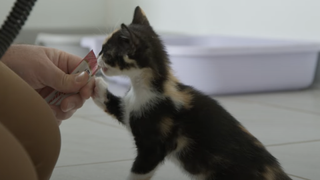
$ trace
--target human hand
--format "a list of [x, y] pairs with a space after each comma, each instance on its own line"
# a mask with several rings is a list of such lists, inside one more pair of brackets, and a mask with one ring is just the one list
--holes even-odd
[[88, 83], [89, 75], [85, 72], [77, 74], [69, 74], [80, 62], [82, 59], [76, 56], [56, 49], [38, 46], [28, 45], [12, 45], [1, 59], [4, 64], [5, 64], [21, 77], [43, 97], [44, 97], [50, 93], [52, 89], [65, 93], [75, 93], [79, 92], [78, 94], [72, 95], [64, 99], [59, 106], [50, 106], [52, 109], [60, 125], [62, 120], [70, 118], [75, 112], [78, 109], [83, 105], [86, 99], [90, 98], [94, 85], [94, 77]]

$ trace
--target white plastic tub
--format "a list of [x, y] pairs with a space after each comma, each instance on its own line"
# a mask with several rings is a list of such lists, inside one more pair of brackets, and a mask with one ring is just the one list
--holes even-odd
[[[318, 52], [320, 48], [319, 44], [306, 42], [275, 40], [245, 38], [214, 36], [162, 36], [163, 40], [171, 60], [173, 69], [177, 77], [184, 83], [193, 86], [203, 92], [210, 95], [273, 91], [302, 89], [311, 85], [313, 81], [316, 69]], [[82, 46], [92, 48], [96, 53], [100, 50], [104, 37], [99, 37], [91, 38], [90, 37], [82, 39]]]

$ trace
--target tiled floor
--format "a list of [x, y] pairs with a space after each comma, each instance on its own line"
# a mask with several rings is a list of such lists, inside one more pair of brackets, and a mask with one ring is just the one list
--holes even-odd
[[[320, 179], [320, 90], [303, 90], [305, 91], [286, 92], [262, 94], [215, 97], [228, 110], [254, 134], [258, 138], [266, 145], [268, 150], [279, 160], [286, 171], [295, 180], [307, 179], [316, 180]], [[62, 146], [61, 155], [53, 174], [52, 180], [120, 180], [125, 179], [129, 171], [134, 155], [135, 150], [132, 139], [127, 131], [113, 119], [108, 116], [93, 104], [92, 100], [88, 100], [82, 109], [81, 109], [70, 119], [66, 121], [61, 125], [62, 140]], [[188, 178], [181, 173], [179, 169], [169, 162], [166, 162], [157, 172], [153, 180], [184, 180]]]

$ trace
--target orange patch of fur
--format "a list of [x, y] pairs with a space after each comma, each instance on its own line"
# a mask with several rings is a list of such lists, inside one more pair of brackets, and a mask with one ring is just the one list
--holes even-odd
[[111, 32], [105, 40], [104, 40], [103, 44], [105, 44], [112, 36], [112, 35], [118, 31], [120, 30], [118, 29], [114, 30], [112, 33]]
[[277, 170], [275, 168], [268, 166], [266, 167], [265, 168], [265, 174], [264, 172], [263, 176], [265, 179], [266, 180], [274, 180], [276, 178], [275, 173]]
[[151, 85], [151, 80], [152, 80], [154, 76], [153, 75], [153, 70], [149, 68], [144, 68], [142, 71], [142, 76], [140, 76], [144, 78], [142, 79], [145, 86], [150, 87]]
[[256, 139], [255, 144], [259, 147], [260, 147], [264, 148], [263, 144], [259, 141], [257, 140]]
[[108, 110], [104, 110], [107, 114], [111, 116], [112, 118], [117, 119], [115, 115], [111, 114]]
[[255, 141], [254, 143], [259, 147], [264, 147], [262, 143], [255, 138], [246, 128], [241, 125], [239, 126], [242, 131], [251, 136], [254, 137]]
[[137, 64], [135, 60], [131, 59], [126, 55], [124, 56], [123, 57], [124, 61], [129, 64], [133, 64], [136, 68], [137, 66]]
[[170, 132], [173, 125], [173, 121], [172, 119], [167, 117], [167, 118], [162, 119], [162, 121], [160, 123], [160, 130], [162, 134], [166, 137], [167, 137]]
[[169, 97], [173, 99], [172, 100], [178, 103], [182, 104], [182, 106], [188, 109], [192, 108], [191, 107], [191, 102], [193, 98], [190, 92], [188, 91], [178, 91], [176, 85], [177, 87], [177, 83], [179, 82], [175, 76], [170, 72], [169, 75], [167, 82], [165, 82], [164, 89], [164, 94]]
[[140, 10], [143, 16], [146, 17], [146, 15], [144, 11], [140, 8]]
[[246, 128], [241, 125], [239, 126], [242, 131], [250, 135], [251, 137], [252, 135]]
[[179, 151], [186, 150], [191, 143], [191, 140], [186, 137], [181, 135], [181, 137], [180, 135], [177, 139], [177, 146], [176, 151]]

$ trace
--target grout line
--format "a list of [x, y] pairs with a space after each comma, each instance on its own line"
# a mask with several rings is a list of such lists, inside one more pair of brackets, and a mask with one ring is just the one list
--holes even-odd
[[96, 117], [100, 117], [103, 115], [82, 115], [75, 114], [71, 117], [85, 118]]
[[95, 123], [104, 125], [119, 129], [123, 130], [125, 129], [121, 128], [121, 124], [119, 124], [119, 126], [106, 123], [99, 121], [89, 118], [88, 118], [84, 120], [90, 121]]
[[108, 114], [106, 113], [104, 114], [98, 114], [90, 115], [90, 117], [99, 117], [103, 116], [108, 117], [112, 117]]
[[[258, 103], [258, 104], [270, 106], [275, 107], [279, 107], [284, 109], [293, 110], [297, 110], [305, 113], [308, 111], [304, 111], [300, 109], [290, 108], [282, 106], [267, 103], [263, 103], [249, 100], [241, 99], [234, 99], [230, 101], [236, 101], [254, 103]], [[271, 147], [287, 145], [298, 144], [302, 144], [315, 142], [319, 142], [320, 140], [320, 139], [315, 139], [317, 140], [300, 141], [294, 142], [282, 143], [276, 144], [264, 145], [267, 147]], [[89, 117], [85, 117], [77, 115], [74, 116], [76, 117], [99, 124], [105, 125], [111, 127], [119, 129], [124, 130], [124, 129], [120, 127], [118, 127], [122, 125], [120, 123], [119, 126], [114, 125], [106, 123], [92, 119]], [[93, 115], [93, 117], [99, 117], [98, 115], [96, 116]], [[316, 113], [316, 115], [320, 115], [320, 113]], [[310, 114], [309, 112], [308, 114]], [[312, 111], [311, 112], [312, 114]]]
[[121, 128], [121, 124], [120, 123], [118, 127], [118, 125], [114, 125], [106, 123], [89, 118], [91, 117], [87, 117], [79, 116], [75, 115], [75, 117], [80, 118], [87, 121], [93, 122], [99, 124], [105, 125], [111, 127], [119, 129], [124, 130], [124, 128]]
[[287, 175], [294, 177], [304, 180], [311, 180], [309, 179], [298, 176], [286, 173], [289, 174]]
[[[314, 140], [300, 141], [284, 143], [274, 144], [264, 145], [267, 147], [272, 147], [288, 145], [298, 144], [302, 144], [315, 142], [319, 142], [320, 140], [320, 139], [316, 139]], [[104, 125], [118, 129], [123, 130], [125, 129], [121, 128], [121, 124], [119, 124], [119, 126], [106, 123], [92, 119], [89, 117], [85, 117], [77, 115], [74, 116], [77, 117], [87, 121], [90, 121], [95, 123]], [[253, 101], [249, 101], [247, 102], [251, 102]], [[95, 116], [93, 117], [97, 117], [99, 116]], [[236, 100], [235, 100], [233, 101], [238, 101]], [[245, 100], [244, 100], [242, 101], [247, 101]]]
[[299, 144], [311, 143], [316, 142], [320, 142], [320, 139], [318, 139], [314, 140], [302, 141], [292, 142], [284, 143], [276, 144], [264, 145], [267, 147], [282, 146], [286, 145]]
[[245, 102], [250, 103], [254, 103], [266, 106], [278, 108], [287, 110], [297, 112], [308, 114], [312, 114], [315, 115], [320, 116], [320, 113], [314, 111], [310, 111], [302, 109], [290, 107], [280, 105], [269, 103], [262, 102], [258, 101], [249, 100], [242, 98], [235, 98], [237, 99], [233, 99], [230, 101], [234, 100], [232, 101]]
[[135, 159], [125, 159], [123, 160], [118, 160], [108, 161], [102, 162], [88, 163], [78, 164], [70, 165], [66, 165], [56, 166], [55, 168], [71, 167], [76, 166], [84, 166], [88, 165], [101, 164], [105, 164], [119, 162], [131, 161]]
[[[73, 167], [82, 166], [92, 165], [99, 164], [105, 164], [114, 163], [121, 162], [132, 161], [135, 159], [125, 159], [123, 160], [106, 161], [104, 162], [86, 163], [80, 164], [68, 165], [56, 166], [55, 168]], [[287, 173], [290, 176], [302, 179], [303, 180], [311, 180], [309, 179], [308, 179], [295, 175]]]

